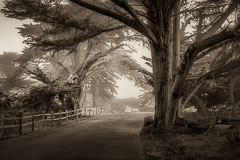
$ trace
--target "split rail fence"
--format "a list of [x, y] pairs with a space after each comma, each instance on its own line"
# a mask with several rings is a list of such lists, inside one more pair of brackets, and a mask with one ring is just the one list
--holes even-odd
[[3, 114], [3, 112], [0, 116], [0, 139], [11, 138], [9, 137], [14, 137], [28, 133], [33, 132], [40, 130], [43, 130], [45, 127], [50, 126], [56, 126], [68, 121], [71, 120], [77, 119], [83, 117], [87, 117], [92, 116], [106, 112], [106, 108], [102, 107], [98, 107], [100, 108], [82, 108], [80, 109], [61, 112], [53, 113], [55, 112], [48, 113], [34, 114], [34, 112], [31, 113], [31, 115], [24, 115], [24, 113], [23, 112], [19, 112], [18, 116], [11, 117], [11, 116]]

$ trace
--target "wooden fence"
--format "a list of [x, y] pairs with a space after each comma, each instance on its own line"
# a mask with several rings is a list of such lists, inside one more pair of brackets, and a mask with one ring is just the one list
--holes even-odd
[[83, 116], [92, 116], [106, 112], [106, 109], [102, 107], [98, 107], [100, 108], [83, 108], [75, 110], [71, 110], [69, 111], [67, 110], [63, 112], [53, 113], [54, 112], [48, 113], [34, 114], [34, 112], [31, 113], [31, 115], [24, 115], [24, 113], [23, 112], [19, 112], [18, 116], [13, 117], [9, 117], [9, 115], [6, 115], [2, 113], [0, 116], [0, 139], [3, 139], [17, 136], [43, 129], [47, 126], [54, 126], [59, 125], [70, 120], [73, 120], [79, 118]]

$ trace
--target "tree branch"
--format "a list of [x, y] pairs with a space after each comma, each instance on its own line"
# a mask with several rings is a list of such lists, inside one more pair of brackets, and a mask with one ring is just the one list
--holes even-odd
[[213, 70], [206, 73], [202, 76], [200, 77], [198, 81], [200, 81], [204, 79], [208, 79], [207, 80], [215, 78], [219, 75], [223, 73], [227, 72], [235, 68], [240, 66], [240, 58], [237, 59], [232, 61], [225, 65], [223, 65], [218, 68]]
[[50, 51], [48, 50], [61, 50], [65, 49], [68, 50], [72, 50], [72, 46], [73, 47], [77, 45], [81, 42], [83, 42], [88, 39], [90, 39], [103, 33], [113, 31], [120, 29], [122, 29], [126, 27], [125, 25], [120, 25], [122, 26], [110, 27], [112, 28], [98, 29], [93, 30], [95, 31], [90, 30], [89, 32], [85, 32], [77, 33], [72, 36], [68, 38], [66, 36], [62, 36], [61, 40], [57, 37], [55, 41], [53, 36], [52, 39], [48, 40], [50, 39], [47, 37], [46, 38], [44, 37], [49, 35], [44, 35], [34, 38], [33, 36], [32, 40], [30, 39], [25, 43], [29, 44], [33, 46], [40, 47], [42, 48], [42, 50]]
[[78, 5], [88, 9], [96, 12], [101, 14], [112, 18], [117, 20], [134, 29], [150, 39], [155, 42], [157, 42], [156, 41], [155, 37], [154, 37], [143, 28], [143, 26], [139, 25], [139, 22], [135, 20], [129, 18], [125, 16], [123, 16], [112, 11], [99, 7], [89, 3], [85, 2], [82, 0], [68, 0]]
[[[184, 56], [184, 58], [179, 69], [178, 74], [172, 88], [173, 93], [173, 97], [177, 98], [181, 97], [182, 92], [184, 87], [183, 85], [186, 80], [188, 74], [199, 52], [203, 51], [203, 50], [216, 45], [222, 42], [227, 40], [236, 38], [240, 38], [240, 35], [239, 30], [229, 30], [231, 31], [222, 32], [211, 37], [203, 40], [199, 42], [196, 42], [189, 46]], [[236, 26], [235, 29], [239, 29], [239, 25]]]
[[100, 58], [104, 57], [113, 52], [122, 47], [124, 45], [118, 45], [118, 46], [111, 48], [104, 52], [99, 52], [93, 57], [86, 62], [82, 68], [82, 69], [81, 73], [79, 73], [77, 72], [80, 77], [80, 79], [84, 79], [86, 76], [89, 70]]
[[53, 57], [50, 56], [46, 58], [42, 58], [48, 60], [49, 61], [53, 61], [51, 62], [55, 63], [60, 66], [66, 71], [68, 72], [66, 73], [70, 73], [67, 67], [64, 66], [60, 61]]
[[87, 62], [88, 57], [89, 57], [92, 50], [93, 45], [89, 40], [87, 46], [87, 52], [83, 55], [85, 56], [81, 59], [81, 63], [78, 64], [74, 72], [77, 74], [81, 73], [81, 72], [83, 68], [83, 67]]
[[152, 31], [147, 28], [147, 27], [138, 16], [137, 12], [132, 8], [126, 0], [123, 0], [123, 2], [125, 10], [127, 10], [127, 11], [133, 18], [134, 19], [138, 22], [138, 24], [144, 29], [148, 36], [146, 37], [148, 37], [156, 43], [157, 43], [157, 40], [155, 36], [152, 32]]
[[199, 36], [197, 40], [200, 41], [207, 38], [208, 37], [212, 35], [216, 32], [219, 27], [221, 27], [221, 26], [232, 12], [234, 11], [234, 9], [238, 7], [238, 4], [240, 4], [240, 1], [238, 0], [231, 0], [233, 1], [226, 11], [221, 15], [223, 16], [220, 16], [220, 17], [206, 32]]
[[[223, 45], [227, 45], [228, 44], [237, 41], [234, 39], [229, 39], [231, 40], [227, 40], [220, 43], [212, 47], [208, 48], [208, 49], [201, 52], [200, 53], [196, 58], [195, 61], [198, 61], [199, 60], [213, 51], [223, 46]], [[239, 42], [240, 40], [240, 39], [238, 40]]]

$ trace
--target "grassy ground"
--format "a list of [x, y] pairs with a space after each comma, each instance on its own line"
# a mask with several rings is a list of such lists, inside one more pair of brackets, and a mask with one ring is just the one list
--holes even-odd
[[157, 129], [149, 126], [142, 129], [141, 138], [145, 152], [146, 160], [240, 160], [240, 146], [235, 145], [231, 144], [226, 136], [226, 130], [222, 131], [214, 129], [209, 132], [200, 133], [182, 132], [178, 132], [171, 130], [161, 129]]

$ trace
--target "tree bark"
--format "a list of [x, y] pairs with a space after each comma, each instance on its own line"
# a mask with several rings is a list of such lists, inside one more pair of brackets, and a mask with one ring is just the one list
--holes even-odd
[[[172, 15], [173, 10], [173, 6], [169, 2], [151, 1], [149, 0], [148, 3], [150, 9], [148, 11], [149, 16], [155, 15], [156, 21], [154, 22], [149, 22], [150, 28], [152, 32], [153, 32], [157, 39], [157, 43], [150, 41], [150, 45], [151, 51], [153, 72], [154, 86], [155, 105], [154, 126], [158, 127], [163, 126], [168, 126], [172, 124], [171, 120], [172, 120], [173, 113], [172, 106], [169, 106], [171, 99], [172, 74], [172, 52], [170, 48], [172, 46], [170, 37], [172, 32], [171, 28], [171, 24], [170, 15]], [[160, 13], [167, 13], [164, 15]]]
[[83, 90], [84, 88], [81, 99], [80, 100], [80, 108], [84, 108], [84, 104], [85, 104], [87, 96], [86, 90], [86, 86], [84, 86]]
[[235, 101], [234, 96], [234, 88], [238, 79], [240, 78], [238, 77], [231, 77], [229, 88], [229, 100], [232, 105], [234, 105]]
[[[180, 1], [176, 2], [176, 5], [174, 9], [174, 14], [175, 16], [173, 18], [173, 28], [172, 33], [173, 39], [172, 48], [173, 52], [172, 63], [172, 79], [174, 80], [177, 74], [177, 72], [180, 62], [180, 16], [179, 14], [181, 6], [180, 5]], [[174, 124], [176, 116], [179, 115], [179, 116], [183, 116], [182, 111], [182, 101], [179, 99], [171, 99], [170, 103], [171, 111], [171, 115], [169, 115], [170, 124]], [[170, 93], [169, 96], [170, 97], [172, 96], [172, 92], [168, 92]], [[171, 85], [172, 87], [172, 84]]]
[[173, 53], [172, 68], [173, 72], [173, 76], [174, 78], [177, 72], [177, 68], [179, 67], [180, 61], [180, 44], [181, 46], [180, 41], [180, 15], [178, 14], [180, 11], [181, 5], [180, 7], [180, 3], [181, 2], [177, 3], [175, 8], [174, 11], [173, 23]]
[[78, 81], [75, 85], [73, 91], [73, 96], [72, 96], [74, 103], [74, 110], [79, 109], [80, 107], [80, 102], [82, 97], [83, 91], [84, 81], [82, 80], [78, 80]]
[[168, 103], [168, 98], [169, 100], [168, 93], [169, 92], [168, 83], [169, 80], [168, 73], [169, 75], [168, 70], [169, 67], [167, 50], [157, 48], [159, 47], [151, 43], [151, 51], [153, 59], [153, 72], [155, 73], [153, 77], [154, 79], [154, 85], [155, 105], [155, 112], [154, 125], [156, 126], [160, 126], [165, 125], [165, 116], [167, 116], [165, 113], [167, 109]]

